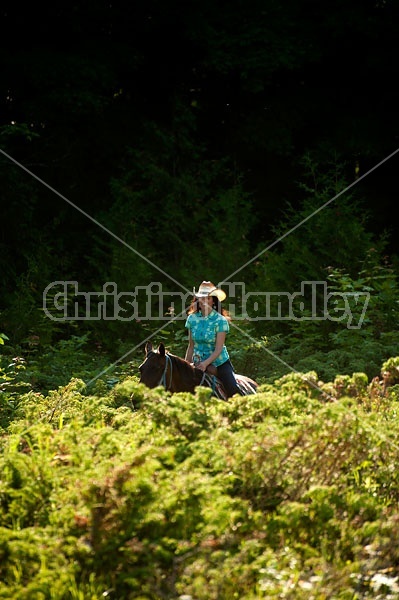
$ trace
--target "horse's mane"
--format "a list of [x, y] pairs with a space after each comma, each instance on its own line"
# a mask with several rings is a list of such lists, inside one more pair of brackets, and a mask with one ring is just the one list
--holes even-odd
[[[158, 350], [154, 350], [151, 342], [147, 342], [145, 347], [146, 357], [144, 363], [139, 367], [140, 373], [140, 382], [146, 383], [147, 377], [147, 386], [152, 387], [162, 384], [168, 390], [173, 392], [180, 391], [194, 392], [197, 386], [211, 387], [212, 391], [212, 395], [224, 400], [227, 399], [226, 392], [221, 381], [217, 376], [217, 372], [215, 368], [215, 374], [199, 369], [185, 359], [166, 351], [165, 347], [163, 343], [159, 344]], [[239, 375], [235, 375], [240, 392], [243, 396], [256, 393], [257, 384], [249, 378]], [[148, 369], [143, 368], [150, 356], [159, 357], [162, 361], [161, 365], [157, 359], [157, 370], [155, 373], [155, 382], [153, 377], [148, 378]], [[159, 381], [159, 367], [164, 368], [162, 376]], [[151, 373], [151, 363], [148, 364], [149, 368]]]
[[172, 362], [172, 368], [176, 370], [181, 382], [183, 382], [190, 387], [190, 391], [194, 391], [195, 387], [200, 385], [207, 387], [212, 388], [214, 395], [218, 398], [225, 399], [225, 393], [219, 381], [215, 376], [201, 370], [194, 366], [184, 359], [168, 352], [167, 355]]
[[[167, 351], [165, 355], [170, 362], [171, 369], [177, 374], [177, 378], [185, 390], [190, 391], [194, 391], [195, 387], [201, 385], [212, 388], [213, 395], [221, 399], [226, 399], [225, 391], [221, 382], [215, 375], [202, 371], [184, 359]], [[254, 394], [258, 385], [256, 382], [249, 378], [241, 375], [236, 375], [237, 382], [243, 395]], [[173, 379], [172, 374], [170, 374], [170, 381]]]
[[201, 381], [203, 374], [203, 372], [181, 357], [180, 357], [169, 352], [166, 353], [172, 361], [173, 367], [175, 369], [181, 374], [186, 374], [184, 373], [190, 374], [193, 379], [194, 384], [198, 385], [199, 381]]

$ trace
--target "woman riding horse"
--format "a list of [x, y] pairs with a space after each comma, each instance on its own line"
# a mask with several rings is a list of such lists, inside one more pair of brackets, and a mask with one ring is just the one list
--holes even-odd
[[194, 362], [195, 366], [204, 373], [210, 365], [216, 368], [216, 375], [222, 382], [228, 398], [241, 393], [236, 381], [233, 369], [225, 343], [226, 335], [229, 331], [229, 323], [230, 317], [227, 311], [221, 307], [221, 303], [226, 297], [225, 292], [217, 287], [210, 281], [203, 281], [197, 291], [193, 291], [194, 296], [188, 312], [188, 317], [185, 325], [189, 333], [189, 340], [185, 358], [190, 363]]
[[[227, 395], [221, 382], [217, 377], [197, 368], [191, 363], [182, 358], [167, 352], [163, 343], [160, 343], [158, 349], [154, 349], [151, 342], [147, 341], [145, 348], [145, 361], [139, 366], [140, 376], [140, 383], [144, 383], [148, 388], [154, 388], [161, 385], [167, 390], [173, 393], [178, 392], [194, 392], [197, 386], [203, 386], [212, 388], [212, 395], [223, 400], [227, 400]], [[241, 395], [246, 396], [257, 392], [258, 384], [248, 377], [239, 374], [235, 375]]]

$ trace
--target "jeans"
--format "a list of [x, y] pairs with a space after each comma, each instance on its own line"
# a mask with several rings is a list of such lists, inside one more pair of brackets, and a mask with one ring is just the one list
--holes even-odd
[[221, 365], [217, 367], [217, 374], [218, 378], [222, 381], [227, 397], [229, 398], [236, 394], [241, 394], [236, 381], [234, 374], [234, 370], [231, 362], [232, 361], [228, 360]]

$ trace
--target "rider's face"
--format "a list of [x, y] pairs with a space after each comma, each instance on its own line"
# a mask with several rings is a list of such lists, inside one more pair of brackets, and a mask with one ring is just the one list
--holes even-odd
[[208, 310], [209, 311], [212, 307], [213, 298], [209, 296], [205, 297], [199, 297], [198, 300], [199, 306], [201, 310], [202, 311], [206, 311]]

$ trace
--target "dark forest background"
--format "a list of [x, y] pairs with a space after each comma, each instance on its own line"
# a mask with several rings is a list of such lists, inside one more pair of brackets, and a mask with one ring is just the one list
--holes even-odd
[[[3, 3], [0, 15], [0, 149], [1, 219], [0, 244], [0, 331], [6, 362], [17, 355], [35, 366], [36, 384], [51, 386], [71, 374], [84, 374], [122, 356], [162, 325], [158, 322], [84, 321], [54, 322], [43, 313], [43, 291], [52, 281], [78, 281], [82, 291], [100, 291], [105, 282], [114, 281], [123, 292], [158, 281], [169, 291], [178, 291], [175, 280], [190, 290], [206, 278], [218, 283], [239, 270], [233, 280], [245, 282], [248, 290], [299, 292], [301, 280], [326, 280], [333, 291], [369, 291], [371, 300], [363, 328], [355, 331], [333, 322], [239, 323], [246, 335], [232, 331], [231, 346], [238, 368], [262, 379], [284, 367], [263, 349], [267, 348], [297, 369], [315, 369], [324, 377], [360, 369], [373, 377], [382, 361], [399, 352], [398, 346], [396, 180], [399, 159], [398, 66], [399, 2], [392, 0], [315, 2], [307, 0], [188, 1], [104, 2], [96, 0], [82, 3]], [[166, 339], [171, 349], [182, 353], [185, 343], [182, 321], [162, 330], [154, 339]], [[42, 381], [39, 374], [52, 363], [55, 372]], [[328, 206], [306, 219], [329, 201]], [[303, 225], [284, 237], [302, 221]]]

